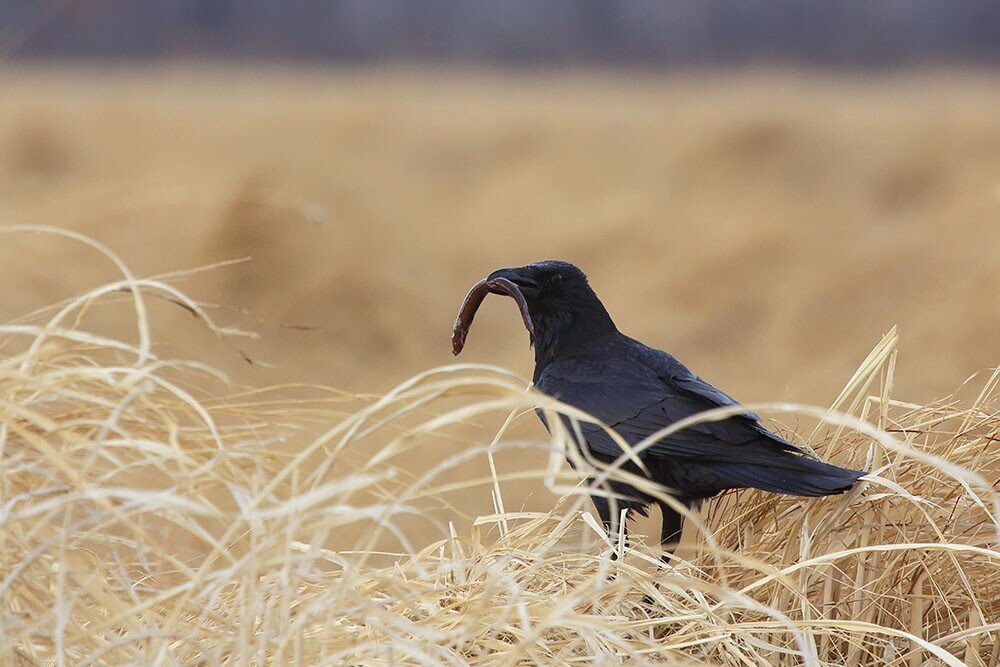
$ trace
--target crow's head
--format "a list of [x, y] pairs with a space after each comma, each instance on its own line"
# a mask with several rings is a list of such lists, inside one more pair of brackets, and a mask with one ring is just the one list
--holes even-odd
[[[488, 284], [499, 279], [505, 279], [514, 284], [525, 298], [532, 312], [562, 308], [572, 308], [576, 305], [585, 305], [597, 299], [584, 274], [579, 268], [569, 262], [554, 260], [546, 260], [515, 268], [506, 268], [495, 271], [486, 278]], [[490, 289], [491, 293], [504, 294], [502, 290]]]
[[564, 337], [578, 338], [616, 330], [605, 308], [589, 285], [586, 275], [571, 263], [555, 260], [546, 260], [515, 268], [506, 268], [495, 271], [475, 285], [469, 293], [456, 320], [452, 347], [456, 355], [461, 351], [476, 311], [487, 293], [511, 296], [518, 304], [526, 327], [536, 348], [536, 355], [550, 350]]

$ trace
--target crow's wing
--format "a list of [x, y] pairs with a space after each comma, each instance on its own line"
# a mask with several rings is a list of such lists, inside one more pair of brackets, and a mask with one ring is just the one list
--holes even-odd
[[[626, 354], [610, 356], [606, 361], [567, 359], [552, 363], [542, 374], [536, 386], [542, 391], [589, 413], [616, 431], [628, 443], [634, 445], [660, 430], [682, 419], [716, 407], [738, 405], [734, 399], [700, 379], [669, 354], [629, 341], [634, 345]], [[678, 457], [717, 462], [780, 464], [781, 454], [800, 453], [799, 449], [761, 426], [757, 414], [749, 412], [724, 420], [700, 423], [672, 434], [654, 444], [642, 453], [641, 457]], [[581, 429], [589, 447], [595, 452], [616, 457], [622, 452], [612, 437], [595, 424], [581, 424]]]

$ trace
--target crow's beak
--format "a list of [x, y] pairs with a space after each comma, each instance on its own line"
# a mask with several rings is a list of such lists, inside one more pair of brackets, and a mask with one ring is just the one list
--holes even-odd
[[[516, 268], [504, 268], [493, 272], [486, 279], [487, 285], [495, 281], [502, 279], [514, 284], [526, 299], [536, 298], [539, 294], [539, 283], [525, 274], [522, 269]], [[506, 290], [490, 287], [490, 293], [509, 295]]]

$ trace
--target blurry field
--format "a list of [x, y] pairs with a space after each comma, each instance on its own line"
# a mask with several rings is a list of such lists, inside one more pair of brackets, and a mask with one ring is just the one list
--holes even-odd
[[[264, 337], [244, 348], [254, 359], [277, 367], [250, 369], [225, 346], [198, 350], [252, 385], [296, 378], [364, 392], [385, 390], [401, 377], [450, 360], [449, 327], [466, 288], [493, 268], [555, 256], [582, 265], [623, 331], [670, 351], [744, 401], [788, 399], [827, 405], [881, 334], [899, 323], [902, 354], [897, 380], [909, 399], [936, 399], [1000, 357], [1000, 81], [981, 75], [912, 75], [895, 79], [779, 75], [513, 75], [433, 72], [131, 71], [120, 73], [21, 69], [0, 72], [0, 217], [3, 223], [53, 224], [82, 231], [108, 244], [143, 275], [252, 255], [254, 261], [206, 275], [184, 288], [201, 299], [244, 309], [253, 317], [218, 316]], [[72, 243], [8, 238], [0, 248], [4, 286], [0, 293], [0, 321], [114, 276], [103, 261]], [[510, 303], [488, 303], [471, 337], [466, 357], [531, 373], [527, 339]]]
[[[804, 642], [775, 615], [730, 597], [733, 589], [794, 618], [827, 664], [924, 664], [924, 658], [997, 664], [997, 593], [987, 586], [996, 569], [996, 377], [984, 372], [1000, 360], [1000, 83], [984, 74], [914, 74], [892, 78], [778, 74], [646, 75], [367, 71], [99, 71], [23, 69], [0, 71], [0, 224], [48, 225], [76, 230], [108, 246], [142, 277], [252, 256], [252, 260], [171, 279], [219, 324], [261, 336], [218, 336], [187, 308], [148, 297], [151, 353], [162, 359], [192, 359], [222, 369], [241, 386], [144, 356], [133, 299], [119, 292], [74, 309], [61, 324], [103, 339], [45, 335], [30, 349], [21, 337], [52, 314], [21, 316], [122, 277], [106, 256], [74, 240], [34, 233], [0, 234], [0, 322], [14, 322], [0, 345], [4, 456], [3, 636], [19, 637], [15, 655], [29, 665], [65, 650], [75, 660], [276, 661], [423, 662], [424, 624], [444, 657], [573, 662], [601, 652], [669, 660], [694, 654], [711, 661], [795, 662]], [[450, 362], [450, 326], [466, 288], [493, 268], [552, 257], [581, 265], [623, 331], [674, 353], [700, 374], [746, 402], [787, 400], [829, 406], [884, 333], [899, 324], [898, 358], [893, 335], [853, 383], [842, 408], [897, 433], [921, 454], [816, 425], [806, 413], [774, 414], [825, 456], [883, 474], [865, 493], [809, 503], [758, 494], [732, 495], [704, 509], [723, 551], [695, 554], [656, 600], [664, 620], [643, 618], [636, 591], [658, 596], [641, 568], [625, 569], [606, 587], [608, 562], [581, 518], [563, 521], [541, 479], [548, 457], [520, 380], [475, 372], [433, 377], [380, 405], [373, 397], [429, 368]], [[461, 361], [496, 364], [530, 378], [528, 338], [511, 303], [491, 298], [480, 313]], [[496, 455], [507, 512], [530, 514], [475, 521], [497, 509], [485, 448], [513, 408], [521, 410]], [[385, 526], [405, 497], [418, 511], [401, 523], [406, 543]], [[957, 405], [917, 406], [947, 396], [976, 373]], [[920, 457], [929, 452], [978, 471], [985, 480]], [[502, 405], [450, 413], [493, 391]], [[359, 570], [347, 568], [343, 546], [366, 547]], [[884, 636], [852, 621], [914, 632]], [[938, 654], [912, 637], [940, 640]], [[453, 533], [462, 541], [421, 548]], [[414, 479], [439, 465], [431, 483]]]

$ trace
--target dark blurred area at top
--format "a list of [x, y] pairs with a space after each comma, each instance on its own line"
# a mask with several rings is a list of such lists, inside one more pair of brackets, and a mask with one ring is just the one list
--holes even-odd
[[0, 56], [10, 59], [184, 59], [377, 62], [477, 62], [516, 65], [600, 64], [619, 65], [778, 63], [876, 67], [932, 63], [992, 64], [1000, 61], [1000, 1], [994, 0], [545, 0], [319, 0], [304, 2], [273, 0], [186, 0], [139, 2], [131, 0], [0, 0]]

